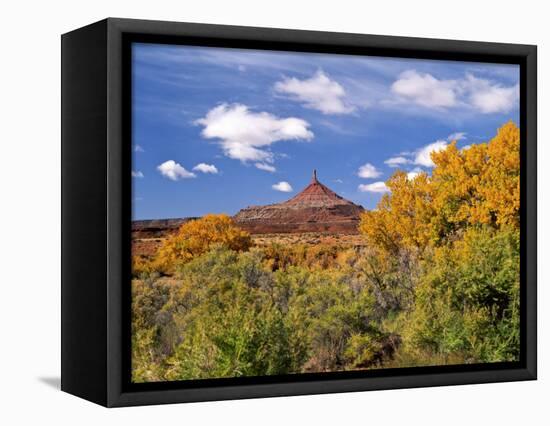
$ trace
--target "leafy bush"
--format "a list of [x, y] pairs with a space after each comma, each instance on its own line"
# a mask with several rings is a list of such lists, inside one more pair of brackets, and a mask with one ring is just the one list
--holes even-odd
[[334, 244], [317, 244], [313, 245], [301, 243], [300, 244], [286, 245], [274, 243], [262, 249], [265, 261], [267, 267], [274, 271], [279, 270], [285, 270], [292, 266], [300, 266], [311, 269], [329, 269], [338, 267], [338, 261], [340, 254], [345, 248]]
[[[142, 381], [280, 374], [303, 372], [344, 370], [379, 362], [387, 334], [380, 329], [375, 307], [376, 299], [370, 286], [350, 269], [346, 271], [311, 269], [295, 266], [273, 272], [265, 266], [264, 252], [256, 249], [240, 253], [218, 245], [206, 253], [179, 267], [174, 278], [169, 279], [151, 275], [144, 281], [134, 280], [133, 324], [134, 380]], [[364, 345], [356, 349], [350, 340], [361, 337], [372, 342], [371, 350], [367, 355]]]
[[170, 314], [165, 310], [171, 296], [171, 285], [158, 279], [158, 275], [153, 273], [144, 280], [133, 280], [132, 285], [132, 368], [134, 381], [153, 381], [161, 379], [162, 373], [160, 365], [162, 361], [173, 349], [175, 336], [173, 327], [170, 320]]
[[519, 232], [512, 230], [496, 231], [483, 228], [468, 230], [464, 237], [448, 246], [437, 248], [432, 257], [426, 260], [426, 273], [422, 278], [416, 292], [416, 302], [403, 333], [404, 338], [413, 351], [423, 351], [447, 356], [456, 353], [461, 353], [467, 362], [491, 362], [516, 360], [519, 355]]
[[252, 241], [249, 234], [236, 226], [229, 216], [221, 214], [219, 215], [210, 214], [199, 219], [190, 221], [183, 224], [178, 231], [177, 234], [167, 238], [159, 249], [155, 258], [154, 263], [157, 269], [164, 273], [172, 273], [177, 265], [185, 264], [194, 258], [206, 252], [214, 245], [222, 245], [230, 249], [238, 251], [246, 251], [251, 247]]
[[233, 377], [245, 375], [274, 374], [286, 372], [289, 364], [287, 334], [282, 318], [280, 307], [270, 296], [273, 283], [269, 274], [262, 269], [261, 259], [257, 252], [240, 254], [222, 247], [217, 248], [183, 266], [180, 271], [181, 285], [173, 302], [177, 307], [173, 320], [183, 332], [182, 341], [168, 362], [167, 378], [174, 379], [217, 377]]

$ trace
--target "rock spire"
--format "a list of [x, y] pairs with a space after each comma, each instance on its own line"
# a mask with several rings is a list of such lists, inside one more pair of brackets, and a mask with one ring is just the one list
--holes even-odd
[[289, 233], [314, 232], [356, 233], [360, 215], [364, 211], [363, 207], [345, 199], [320, 182], [317, 177], [317, 171], [313, 170], [311, 181], [304, 189], [291, 199], [281, 203], [262, 206], [253, 206], [240, 210], [234, 218], [240, 226], [252, 233]]

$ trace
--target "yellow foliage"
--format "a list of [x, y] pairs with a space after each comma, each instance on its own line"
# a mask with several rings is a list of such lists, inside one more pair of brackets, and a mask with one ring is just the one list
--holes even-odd
[[143, 273], [147, 273], [152, 272], [151, 268], [149, 267], [151, 266], [147, 259], [141, 256], [132, 256], [132, 273], [135, 277], [139, 276]]
[[[272, 244], [261, 249], [264, 260], [265, 266], [272, 271], [283, 270], [293, 266], [297, 266], [310, 269], [319, 269], [323, 270], [336, 268], [345, 266], [346, 262], [352, 262], [355, 257], [355, 251], [350, 248], [346, 249], [345, 247], [340, 245], [319, 243], [314, 245], [299, 243], [286, 245], [278, 244]], [[342, 260], [340, 256], [345, 256]]]
[[392, 193], [383, 196], [376, 209], [363, 214], [359, 228], [371, 243], [391, 253], [396, 253], [403, 247], [423, 248], [431, 244], [437, 243], [455, 234], [469, 225], [489, 225], [495, 228], [506, 226], [519, 227], [520, 187], [519, 129], [512, 121], [500, 128], [494, 138], [487, 143], [476, 144], [466, 149], [458, 149], [454, 141], [445, 150], [431, 153], [431, 157], [435, 165], [431, 176], [422, 173], [410, 180], [405, 172], [397, 171], [386, 183]]
[[219, 244], [236, 251], [248, 250], [252, 243], [250, 236], [247, 232], [237, 227], [229, 216], [222, 214], [218, 215], [210, 214], [199, 219], [190, 221], [183, 224], [180, 228], [177, 234], [165, 240], [159, 249], [155, 259], [155, 263], [160, 266], [165, 272], [169, 272], [177, 264], [183, 264], [206, 252], [215, 244]]
[[375, 210], [365, 212], [362, 216], [359, 229], [375, 245], [395, 254], [402, 246], [415, 247], [424, 247], [431, 237], [430, 228], [430, 221], [435, 213], [433, 207], [430, 180], [426, 173], [422, 173], [410, 180], [405, 172], [398, 171], [385, 183], [391, 191], [391, 195], [385, 194]]
[[512, 121], [500, 128], [495, 137], [488, 143], [476, 144], [465, 150], [459, 150], [454, 142], [446, 150], [433, 153], [432, 158], [435, 164], [432, 177], [432, 186], [434, 190], [434, 208], [442, 214], [442, 219], [452, 224], [466, 225], [484, 224], [499, 227], [505, 225], [519, 226], [520, 188], [519, 189], [520, 167], [519, 145], [520, 141], [519, 129]]
[[143, 256], [132, 256], [132, 275], [135, 277], [139, 277], [143, 274], [147, 275], [156, 272], [165, 272], [169, 270], [168, 265], [161, 260], [158, 256], [150, 258]]

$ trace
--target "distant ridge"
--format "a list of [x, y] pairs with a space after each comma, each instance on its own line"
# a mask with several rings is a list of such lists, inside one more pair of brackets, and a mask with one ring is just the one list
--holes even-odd
[[262, 206], [251, 206], [241, 210], [234, 216], [235, 223], [251, 233], [289, 233], [312, 232], [357, 233], [357, 226], [364, 208], [342, 197], [323, 184], [318, 180], [316, 170], [314, 170], [310, 184], [299, 193], [285, 202]]
[[175, 233], [182, 224], [190, 220], [197, 219], [196, 217], [189, 217], [185, 218], [158, 219], [144, 220], [136, 220], [132, 221], [132, 238], [161, 238], [170, 233]]

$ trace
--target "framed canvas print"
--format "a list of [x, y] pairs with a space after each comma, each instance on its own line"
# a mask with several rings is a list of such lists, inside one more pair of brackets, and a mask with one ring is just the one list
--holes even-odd
[[107, 19], [62, 36], [62, 389], [105, 406], [119, 406], [536, 379], [536, 46], [116, 19]]

